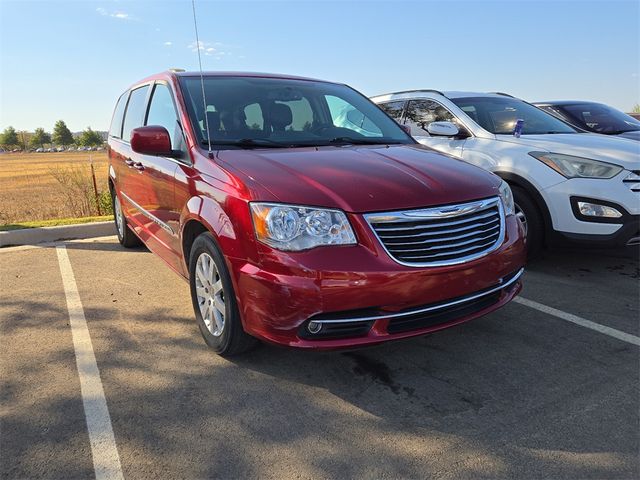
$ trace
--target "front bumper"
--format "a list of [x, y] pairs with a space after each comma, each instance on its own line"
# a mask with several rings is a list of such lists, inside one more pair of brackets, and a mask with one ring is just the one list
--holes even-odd
[[[624, 180], [630, 172], [624, 170], [621, 174], [609, 180], [597, 179], [582, 179], [578, 178], [567, 180], [541, 191], [551, 216], [553, 232], [552, 236], [555, 241], [567, 241], [606, 247], [624, 246], [633, 238], [638, 236], [640, 224], [640, 193], [631, 190]], [[587, 199], [592, 202], [613, 206], [624, 214], [621, 218], [610, 221], [601, 221], [596, 218], [588, 219], [576, 213], [575, 199]]]
[[[301, 348], [332, 349], [367, 345], [429, 333], [467, 321], [493, 311], [510, 301], [521, 289], [519, 273], [525, 263], [525, 250], [521, 226], [514, 216], [508, 216], [505, 223], [505, 240], [497, 250], [483, 257], [464, 264], [441, 267], [407, 267], [394, 262], [377, 242], [369, 241], [363, 235], [365, 226], [351, 219], [361, 243], [355, 246], [317, 248], [306, 252], [291, 253], [273, 251], [263, 252], [265, 260], [258, 266], [239, 259], [229, 259], [244, 329], [252, 335], [273, 343]], [[323, 323], [320, 331], [314, 336], [307, 327], [313, 321]]]

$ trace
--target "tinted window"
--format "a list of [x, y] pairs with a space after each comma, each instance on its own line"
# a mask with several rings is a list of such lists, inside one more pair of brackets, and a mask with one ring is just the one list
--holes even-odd
[[615, 109], [601, 104], [587, 103], [583, 104], [568, 105], [561, 107], [571, 119], [576, 121], [582, 127], [597, 133], [612, 134], [617, 134], [630, 131], [640, 130], [640, 122], [632, 117]]
[[133, 129], [142, 126], [144, 121], [145, 108], [146, 104], [145, 102], [148, 90], [148, 86], [145, 86], [131, 91], [131, 92], [125, 115], [123, 128], [122, 139], [128, 142], [131, 138], [131, 133]]
[[406, 114], [406, 122], [411, 128], [412, 135], [425, 135], [428, 125], [435, 121], [447, 121], [452, 122], [456, 119], [447, 109], [440, 104], [432, 100], [413, 100], [408, 103]]
[[470, 97], [451, 99], [455, 104], [470, 115], [484, 129], [494, 134], [504, 134], [511, 135], [514, 131], [516, 120], [520, 119], [524, 121], [522, 135], [535, 134], [576, 133], [574, 129], [551, 115], [525, 102], [515, 98], [501, 97]]
[[[350, 88], [339, 84], [272, 78], [234, 77], [211, 76], [204, 79], [206, 105], [213, 144], [225, 148], [275, 147], [363, 143], [378, 144], [401, 143], [415, 143], [412, 139], [367, 98]], [[202, 142], [207, 138], [202, 121], [205, 108], [202, 96], [202, 88], [199, 77], [182, 76], [180, 80], [190, 119]]]
[[115, 108], [109, 132], [109, 135], [116, 138], [120, 138], [122, 131], [123, 115], [124, 111], [127, 101], [128, 96], [128, 92], [120, 97]]
[[177, 140], [180, 134], [177, 115], [170, 91], [168, 86], [161, 84], [156, 84], [152, 95], [147, 118], [146, 125], [155, 125], [164, 127], [168, 131], [171, 138], [172, 149], [178, 149], [178, 144]]
[[379, 107], [387, 113], [391, 117], [398, 122], [400, 123], [402, 115], [404, 106], [404, 101], [395, 101], [393, 102], [388, 102], [379, 104]]
[[371, 137], [381, 137], [383, 132], [366, 116], [360, 111], [347, 102], [335, 96], [330, 95], [325, 97], [331, 114], [332, 120], [334, 125], [352, 130], [364, 136]]

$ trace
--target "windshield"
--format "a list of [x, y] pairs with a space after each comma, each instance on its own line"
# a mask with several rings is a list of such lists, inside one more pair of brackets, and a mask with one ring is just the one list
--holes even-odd
[[206, 104], [206, 118], [200, 77], [182, 76], [180, 80], [191, 122], [202, 144], [207, 145], [206, 123], [208, 122], [212, 144], [217, 148], [279, 148], [295, 146], [317, 146], [351, 144], [383, 144], [416, 143], [398, 125], [368, 99], [347, 86], [321, 82], [298, 80], [244, 77], [204, 77], [204, 85]]
[[521, 100], [507, 97], [474, 97], [472, 98], [453, 98], [453, 102], [464, 111], [484, 129], [494, 134], [513, 134], [516, 121], [521, 118], [524, 122], [521, 135], [568, 133], [576, 133], [576, 130], [549, 114]]
[[580, 126], [586, 129], [597, 133], [610, 134], [617, 134], [630, 131], [635, 131], [640, 130], [640, 122], [632, 117], [611, 107], [602, 104], [588, 103], [565, 105], [555, 107], [565, 111], [566, 114]]

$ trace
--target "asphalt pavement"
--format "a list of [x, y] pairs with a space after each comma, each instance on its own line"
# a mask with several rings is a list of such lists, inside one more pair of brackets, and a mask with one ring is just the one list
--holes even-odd
[[[585, 326], [516, 302], [481, 319], [429, 336], [352, 352], [312, 353], [264, 345], [244, 356], [224, 360], [208, 350], [195, 325], [187, 284], [145, 249], [125, 250], [112, 237], [63, 243], [73, 274], [106, 402], [120, 469], [124, 478], [488, 478], [640, 478], [639, 359], [639, 288], [640, 270], [637, 255], [574, 250], [550, 251], [528, 266], [521, 297], [586, 321]], [[68, 291], [69, 277], [61, 274], [58, 246], [0, 248], [0, 453], [2, 478], [92, 478], [96, 469], [96, 459], [104, 443], [93, 444], [87, 429], [86, 404], [100, 394], [80, 389], [84, 372], [72, 334]], [[593, 323], [628, 335], [625, 341], [587, 326]]]

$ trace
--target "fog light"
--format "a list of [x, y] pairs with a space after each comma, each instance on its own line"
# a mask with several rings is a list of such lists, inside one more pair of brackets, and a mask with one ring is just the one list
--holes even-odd
[[318, 322], [312, 321], [308, 323], [307, 329], [310, 333], [315, 334], [319, 333], [322, 328], [322, 324]]
[[607, 218], [618, 218], [622, 217], [622, 213], [616, 209], [612, 207], [593, 203], [579, 201], [578, 206], [580, 213], [585, 216]]

